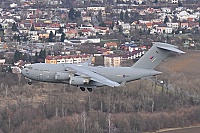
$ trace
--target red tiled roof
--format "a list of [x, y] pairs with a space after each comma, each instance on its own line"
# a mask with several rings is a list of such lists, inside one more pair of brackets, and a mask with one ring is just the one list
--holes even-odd
[[108, 47], [112, 46], [116, 46], [119, 45], [115, 42], [109, 42], [105, 43], [107, 46]]
[[113, 22], [111, 21], [105, 21], [104, 23], [107, 25], [112, 25]]
[[68, 34], [77, 34], [79, 32], [77, 30], [73, 29], [66, 32]]
[[59, 28], [60, 26], [60, 24], [58, 23], [54, 23], [50, 25], [52, 26], [50, 27]]
[[102, 27], [96, 26], [93, 28], [103, 30], [107, 30], [108, 27]]
[[63, 59], [67, 59], [80, 58], [86, 58], [90, 56], [91, 55], [85, 54], [81, 55], [67, 55], [63, 56], [59, 55], [57, 56], [53, 56], [49, 55], [45, 57], [47, 58], [44, 59], [50, 60], [54, 60]]

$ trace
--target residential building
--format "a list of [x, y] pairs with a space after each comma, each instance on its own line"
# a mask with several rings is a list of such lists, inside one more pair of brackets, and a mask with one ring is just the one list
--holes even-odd
[[121, 56], [112, 54], [113, 55], [105, 55], [104, 58], [104, 66], [109, 67], [119, 67], [121, 63]]
[[108, 42], [104, 44], [104, 47], [111, 49], [113, 48], [117, 49], [118, 45], [116, 42]]
[[70, 30], [66, 32], [66, 37], [69, 38], [74, 38], [78, 37], [78, 31], [74, 29]]
[[188, 28], [189, 24], [186, 22], [184, 23], [182, 23], [180, 24], [181, 28]]
[[178, 29], [179, 25], [179, 23], [177, 22], [174, 23], [170, 22], [165, 23], [167, 24], [167, 27], [171, 27], [173, 29]]
[[105, 8], [106, 7], [87, 7], [87, 12], [90, 12], [94, 14], [95, 15], [99, 15], [99, 11], [101, 11], [102, 16], [105, 16], [106, 15]]
[[87, 61], [89, 59], [90, 55], [70, 55], [62, 56], [60, 55], [56, 56], [52, 56], [48, 55], [45, 59], [45, 63], [54, 64], [61, 64], [65, 63], [70, 64], [79, 63]]

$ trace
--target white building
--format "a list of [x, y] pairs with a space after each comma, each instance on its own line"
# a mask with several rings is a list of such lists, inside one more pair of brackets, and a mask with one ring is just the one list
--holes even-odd
[[175, 22], [176, 23], [169, 22], [165, 23], [167, 24], [167, 27], [169, 27], [173, 29], [178, 29], [179, 25], [179, 23]]

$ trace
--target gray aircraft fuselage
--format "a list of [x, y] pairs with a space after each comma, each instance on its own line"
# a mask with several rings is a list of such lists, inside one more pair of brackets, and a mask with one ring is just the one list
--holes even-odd
[[[33, 64], [22, 70], [22, 74], [28, 78], [34, 80], [45, 82], [65, 83], [69, 83], [69, 81], [67, 80], [58, 80], [56, 79], [56, 75], [58, 72], [67, 74], [68, 72], [66, 69], [68, 65], [73, 66], [73, 65], [77, 66], [81, 68], [87, 69], [98, 74], [118, 83], [127, 82], [139, 79], [145, 77], [156, 75], [162, 73], [154, 70], [136, 68], [128, 67], [99, 67], [85, 66], [73, 64], [54, 64], [36, 63], [38, 64]], [[82, 86], [88, 87], [103, 86], [103, 84], [96, 82], [91, 81], [87, 84]]]

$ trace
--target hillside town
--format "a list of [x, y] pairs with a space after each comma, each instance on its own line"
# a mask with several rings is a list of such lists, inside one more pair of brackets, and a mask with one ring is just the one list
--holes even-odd
[[[180, 1], [176, 0], [171, 0], [167, 2], [163, 3], [163, 1], [145, 1], [141, 0], [135, 1], [122, 1], [102, 1], [96, 4], [88, 4], [88, 2], [74, 1], [70, 2], [73, 7], [64, 6], [65, 1], [41, 1], [40, 3], [33, 1], [20, 1], [15, 3], [11, 1], [9, 5], [2, 5], [6, 8], [1, 8], [0, 24], [1, 33], [0, 56], [2, 64], [12, 64], [21, 61], [28, 63], [46, 62], [47, 63], [75, 63], [82, 62], [92, 54], [96, 57], [96, 61], [94, 58], [94, 64], [105, 66], [122, 66], [125, 61], [136, 59], [140, 57], [157, 41], [166, 42], [177, 45], [183, 49], [199, 48], [200, 42], [198, 36], [200, 32], [199, 26], [200, 22], [200, 7], [196, 6], [187, 6], [187, 0]], [[105, 5], [107, 3], [111, 4], [109, 6]], [[48, 8], [44, 8], [47, 3]]]
[[96, 65], [116, 67], [126, 65], [130, 65], [129, 61], [135, 61], [139, 58], [157, 41], [170, 43], [178, 46], [182, 49], [200, 49], [200, 41], [198, 36], [200, 35], [200, 7], [198, 1], [186, 0], [169, 0], [165, 1], [161, 0], [137, 0], [133, 1], [123, 0], [110, 0], [100, 1], [90, 0], [81, 1], [77, 0], [73, 1], [56, 0], [52, 1], [45, 0], [41, 1], [29, 0], [10, 1], [8, 2], [2, 2], [0, 12], [0, 64], [25, 64], [41, 62], [56, 64], [63, 63], [79, 63], [88, 59], [92, 53], [94, 56], [93, 63]]
[[[199, 133], [200, 129], [200, 72], [198, 68], [200, 64], [200, 0], [0, 0], [0, 120], [0, 133], [148, 133], [152, 132], [169, 133]], [[147, 63], [152, 64], [157, 63], [158, 59], [160, 63], [156, 67], [151, 75], [147, 77], [145, 73], [152, 73], [151, 69]], [[158, 50], [152, 50], [155, 55], [145, 54], [148, 56], [142, 56], [150, 49], [157, 47]], [[172, 51], [165, 60], [160, 62], [164, 53]], [[137, 62], [141, 56], [146, 57], [141, 66], [137, 65], [141, 60]], [[114, 86], [107, 86], [114, 82], [120, 83], [118, 87]], [[37, 77], [30, 83], [30, 79], [27, 75]], [[136, 76], [135, 80], [130, 82], [125, 80]], [[100, 84], [106, 85], [100, 87], [94, 86]], [[171, 43], [170, 47], [164, 43]], [[123, 79], [123, 82], [117, 80], [115, 79]], [[92, 86], [88, 86], [91, 80]], [[74, 81], [75, 77], [79, 83]], [[75, 65], [72, 63], [82, 63]], [[139, 73], [142, 77], [137, 77]], [[133, 65], [140, 66], [135, 68]], [[180, 54], [174, 52], [185, 53]]]

